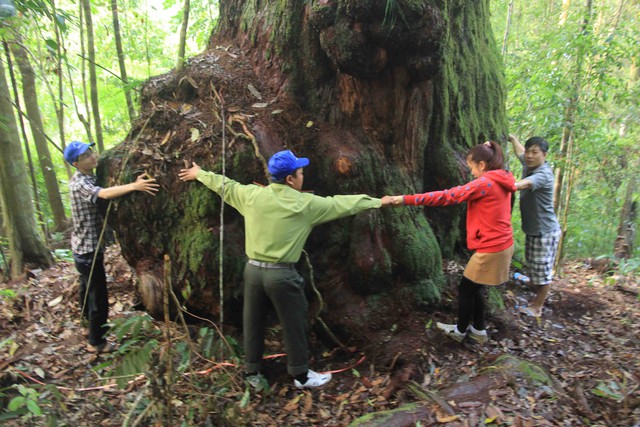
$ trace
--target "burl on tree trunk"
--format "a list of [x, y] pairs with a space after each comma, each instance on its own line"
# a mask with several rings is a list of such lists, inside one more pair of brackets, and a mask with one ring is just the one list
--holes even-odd
[[[189, 305], [215, 315], [219, 309], [219, 235], [223, 232], [225, 318], [236, 316], [245, 261], [243, 219], [232, 207], [225, 208], [224, 230], [219, 220], [220, 198], [200, 184], [179, 182], [177, 172], [194, 161], [205, 169], [220, 172], [224, 143], [227, 175], [240, 182], [268, 184], [264, 161], [279, 150], [290, 149], [312, 161], [305, 171], [305, 188], [323, 196], [365, 193], [375, 196], [420, 192], [456, 185], [468, 179], [464, 164], [464, 151], [487, 138], [504, 139], [506, 126], [501, 66], [489, 24], [489, 1], [293, 1], [275, 2], [234, 0], [221, 3], [221, 14], [206, 51], [188, 61], [184, 69], [150, 79], [142, 89], [141, 114], [126, 140], [101, 158], [101, 175], [106, 184], [129, 181], [143, 171], [157, 178], [163, 190], [154, 198], [136, 193], [115, 202], [109, 220], [119, 234], [124, 257], [136, 270], [151, 300], [162, 281], [162, 258], [167, 253], [172, 261], [172, 283]], [[462, 208], [429, 209], [406, 208], [371, 211], [318, 227], [306, 244], [317, 285], [329, 308], [324, 318], [352, 334], [389, 321], [388, 315], [401, 316], [421, 301], [437, 299], [444, 281], [440, 260], [458, 250], [464, 215]], [[149, 302], [152, 313], [160, 309]], [[303, 262], [300, 271], [309, 273]]]

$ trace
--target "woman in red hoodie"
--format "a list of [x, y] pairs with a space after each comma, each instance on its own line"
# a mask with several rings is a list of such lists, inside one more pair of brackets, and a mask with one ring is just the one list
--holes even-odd
[[511, 224], [511, 194], [516, 191], [514, 177], [511, 172], [504, 170], [504, 155], [500, 146], [491, 140], [470, 149], [466, 161], [475, 179], [467, 184], [446, 190], [413, 195], [393, 196], [392, 205], [397, 206], [407, 205], [446, 206], [468, 202], [466, 224], [468, 249], [475, 251], [465, 269], [459, 287], [458, 323], [454, 324], [437, 323], [437, 327], [456, 341], [461, 342], [467, 334], [475, 341], [483, 343], [488, 339], [484, 321], [485, 305], [483, 292], [485, 285], [493, 286], [503, 284], [508, 280], [510, 263], [514, 251], [513, 244], [513, 232]]

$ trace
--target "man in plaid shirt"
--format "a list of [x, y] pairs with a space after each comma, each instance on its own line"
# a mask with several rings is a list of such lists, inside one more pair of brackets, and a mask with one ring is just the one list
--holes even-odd
[[523, 314], [534, 317], [540, 317], [548, 294], [553, 277], [553, 267], [555, 262], [561, 231], [554, 209], [554, 174], [546, 159], [549, 143], [541, 137], [530, 137], [523, 146], [514, 135], [509, 135], [509, 139], [519, 160], [523, 166], [523, 179], [516, 183], [516, 188], [521, 191], [520, 196], [520, 205], [522, 229], [526, 235], [525, 254], [530, 279], [536, 290], [536, 296], [529, 307], [520, 307], [519, 311]]
[[98, 199], [113, 199], [135, 191], [142, 191], [154, 196], [159, 188], [154, 179], [145, 179], [143, 173], [132, 183], [105, 188], [97, 186], [94, 170], [97, 165], [97, 154], [90, 148], [94, 145], [73, 140], [64, 150], [64, 159], [78, 170], [69, 181], [73, 227], [71, 238], [71, 245], [76, 268], [80, 274], [79, 298], [83, 316], [89, 322], [89, 343], [87, 350], [94, 353], [103, 353], [112, 351], [115, 347], [112, 343], [108, 343], [105, 336], [108, 331], [107, 323], [108, 311], [108, 296], [102, 246], [99, 239], [102, 228], [102, 223], [97, 204]]

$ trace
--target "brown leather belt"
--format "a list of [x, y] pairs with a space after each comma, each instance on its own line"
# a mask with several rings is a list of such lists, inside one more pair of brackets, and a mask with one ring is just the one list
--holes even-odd
[[249, 259], [248, 262], [250, 264], [258, 267], [272, 269], [293, 269], [295, 264], [293, 263], [276, 263], [264, 262], [251, 259]]

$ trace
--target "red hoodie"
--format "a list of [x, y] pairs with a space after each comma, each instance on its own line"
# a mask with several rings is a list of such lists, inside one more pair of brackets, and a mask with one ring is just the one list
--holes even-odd
[[511, 224], [511, 201], [512, 193], [516, 191], [514, 177], [511, 172], [504, 170], [492, 170], [484, 173], [481, 177], [466, 184], [448, 190], [428, 192], [423, 194], [407, 195], [403, 197], [405, 205], [416, 205], [439, 206], [455, 205], [468, 201], [466, 226], [467, 230], [467, 247], [478, 252], [500, 252], [510, 247], [513, 243], [513, 232]]

